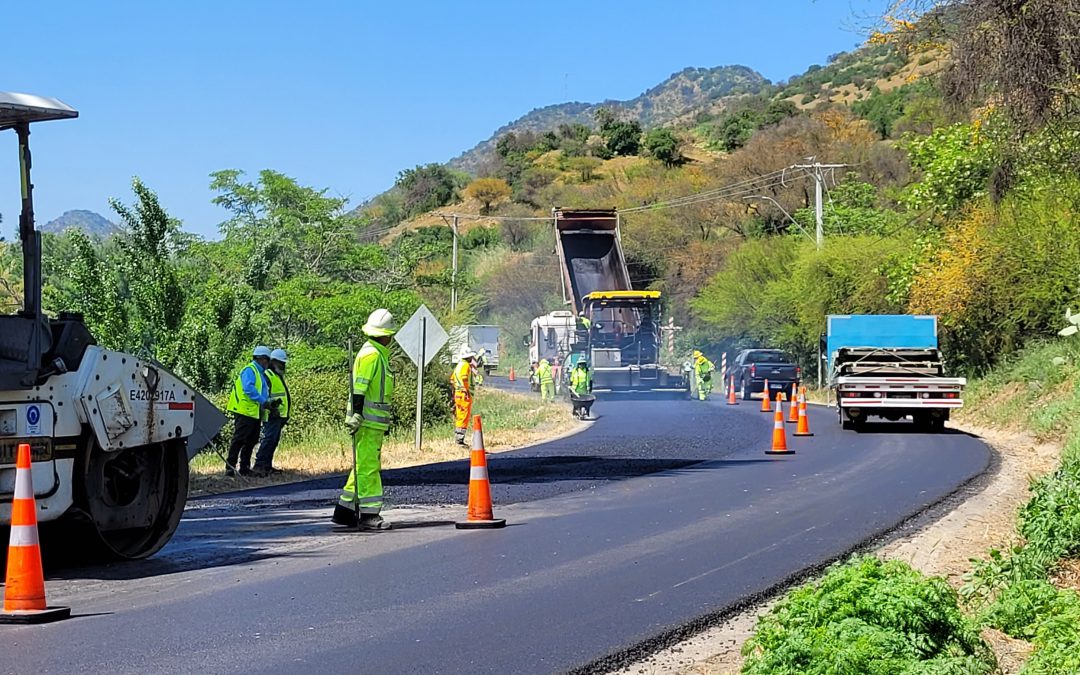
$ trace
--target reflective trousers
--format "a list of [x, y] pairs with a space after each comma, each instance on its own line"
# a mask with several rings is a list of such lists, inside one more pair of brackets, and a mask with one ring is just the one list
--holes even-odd
[[712, 391], [712, 382], [711, 378], [706, 380], [703, 375], [699, 374], [697, 376], [697, 382], [698, 396], [700, 400], [706, 400]]
[[354, 504], [358, 497], [360, 513], [379, 514], [383, 505], [383, 493], [381, 477], [381, 448], [385, 434], [384, 430], [361, 426], [353, 437], [355, 457], [355, 465], [349, 475], [338, 503], [347, 508], [354, 509]]
[[543, 381], [540, 383], [542, 400], [546, 402], [555, 400], [555, 386], [554, 381]]
[[470, 423], [472, 406], [472, 399], [471, 395], [463, 390], [459, 390], [454, 392], [455, 437], [459, 440], [464, 439]]

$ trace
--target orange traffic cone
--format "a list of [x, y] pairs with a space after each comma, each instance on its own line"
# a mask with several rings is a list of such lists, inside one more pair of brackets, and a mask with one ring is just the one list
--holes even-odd
[[70, 614], [70, 607], [48, 607], [46, 603], [43, 570], [38, 534], [36, 512], [31, 470], [31, 449], [29, 444], [20, 444], [18, 448], [14, 497], [12, 504], [10, 537], [7, 559], [6, 580], [3, 609], [0, 613], [0, 623], [43, 623], [68, 618]]
[[772, 446], [770, 450], [765, 451], [765, 454], [772, 455], [781, 455], [794, 454], [794, 451], [788, 449], [786, 441], [786, 435], [784, 427], [784, 420], [781, 400], [782, 394], [778, 392], [777, 399], [777, 408], [775, 413]]
[[481, 417], [477, 414], [474, 418], [474, 429], [472, 445], [468, 506], [468, 520], [456, 522], [456, 529], [491, 529], [504, 527], [506, 523], [505, 519], [494, 519], [487, 467], [486, 452], [484, 447]]
[[794, 436], [814, 436], [809, 427], [805, 396], [805, 387], [800, 391], [799, 404], [799, 412], [798, 425]]
[[[764, 382], [764, 387], [760, 411], [766, 413], [773, 412], [770, 404], [769, 387], [767, 378]], [[780, 401], [779, 395], [777, 401]]]
[[730, 379], [729, 394], [728, 393], [727, 405], [737, 405], [737, 401], [735, 385], [735, 379], [733, 375]]
[[791, 402], [790, 413], [787, 418], [787, 423], [798, 423], [798, 408], [799, 410], [797, 391], [797, 385], [793, 383], [792, 386]]
[[511, 364], [508, 375], [508, 381], [512, 382], [516, 381], [516, 377], [514, 368]]

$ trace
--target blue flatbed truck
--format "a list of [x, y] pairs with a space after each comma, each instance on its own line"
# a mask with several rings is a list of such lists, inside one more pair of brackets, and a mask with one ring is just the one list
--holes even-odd
[[937, 331], [937, 317], [922, 315], [829, 315], [827, 319], [824, 354], [840, 423], [846, 429], [859, 429], [871, 415], [894, 421], [910, 417], [917, 427], [933, 430], [942, 430], [952, 410], [963, 407], [962, 393], [967, 379], [945, 376], [945, 365], [939, 350]]

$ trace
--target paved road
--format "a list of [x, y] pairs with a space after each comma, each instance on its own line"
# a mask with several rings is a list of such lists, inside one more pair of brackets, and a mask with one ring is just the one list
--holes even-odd
[[68, 672], [73, 663], [90, 672], [314, 672], [549, 673], [578, 668], [718, 611], [851, 548], [931, 504], [986, 468], [990, 455], [984, 444], [967, 435], [898, 433], [895, 425], [874, 426], [872, 433], [840, 432], [828, 410], [811, 410], [815, 438], [791, 440], [797, 455], [776, 459], [765, 457], [772, 419], [745, 404], [731, 409], [720, 402], [600, 401], [594, 409], [600, 418], [581, 434], [529, 450], [495, 455], [490, 460], [497, 514], [511, 523], [504, 531], [463, 532], [448, 526], [463, 508], [446, 505], [463, 499], [467, 470], [462, 462], [388, 472], [388, 492], [399, 507], [392, 513], [400, 529], [380, 534], [333, 532], [325, 518], [337, 482], [252, 491], [241, 496], [193, 501], [175, 540], [157, 558], [137, 564], [51, 572], [50, 601], [72, 605], [77, 618], [57, 625], [0, 629], [5, 645], [0, 671]]

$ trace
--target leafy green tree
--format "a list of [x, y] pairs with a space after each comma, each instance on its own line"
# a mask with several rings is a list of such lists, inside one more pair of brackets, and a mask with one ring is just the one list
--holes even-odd
[[262, 170], [256, 182], [243, 181], [243, 172], [236, 170], [225, 170], [212, 173], [211, 189], [217, 193], [213, 202], [229, 211], [232, 216], [220, 226], [227, 239], [241, 245], [248, 257], [246, 279], [255, 289], [265, 289], [271, 282], [272, 269], [278, 264], [281, 276], [288, 276], [295, 267], [296, 272], [325, 276], [337, 267], [344, 252], [357, 237], [363, 223], [359, 216], [346, 210], [347, 199], [328, 196], [327, 191], [299, 185], [294, 179], [272, 170]]
[[481, 213], [485, 214], [490, 213], [492, 206], [511, 197], [511, 189], [508, 183], [502, 179], [489, 177], [476, 179], [465, 188], [464, 193], [465, 198], [474, 199], [481, 203]]
[[[826, 236], [870, 234], [884, 235], [894, 233], [900, 229], [908, 217], [896, 211], [879, 207], [878, 189], [873, 185], [860, 180], [858, 174], [850, 171], [843, 181], [828, 190], [827, 201], [823, 209], [823, 225]], [[808, 207], [795, 211], [794, 218], [808, 231], [814, 230], [816, 216], [813, 208]]]
[[661, 162], [668, 167], [674, 167], [683, 163], [685, 159], [681, 151], [681, 142], [677, 135], [669, 128], [658, 128], [649, 131], [644, 137], [643, 145], [647, 153]]
[[403, 207], [405, 214], [410, 217], [441, 207], [454, 201], [460, 189], [464, 186], [465, 178], [462, 174], [455, 172], [445, 165], [436, 163], [430, 163], [400, 172], [394, 186], [402, 193]]
[[72, 290], [63, 304], [65, 309], [82, 314], [88, 327], [100, 345], [115, 349], [127, 348], [128, 333], [126, 310], [120, 297], [118, 280], [108, 262], [102, 259], [85, 233], [78, 229], [70, 229], [63, 235], [69, 238], [74, 249], [74, 257], [64, 269]]
[[995, 164], [996, 152], [993, 144], [980, 123], [958, 124], [938, 129], [928, 137], [909, 136], [904, 143], [913, 167], [922, 171], [922, 179], [908, 190], [906, 200], [910, 207], [916, 209], [932, 208], [947, 211], [954, 211], [973, 198], [986, 193], [988, 181]]
[[642, 132], [641, 124], [635, 120], [620, 120], [610, 108], [603, 107], [597, 110], [593, 115], [599, 126], [600, 134], [608, 150], [614, 155], [635, 155], [639, 154]]
[[732, 152], [744, 146], [753, 134], [759, 128], [760, 120], [757, 114], [751, 110], [743, 110], [725, 117], [716, 130], [717, 145], [726, 152]]
[[129, 321], [129, 347], [148, 351], [170, 366], [176, 363], [176, 347], [185, 304], [185, 294], [178, 278], [175, 256], [179, 254], [180, 222], [170, 216], [160, 204], [157, 195], [135, 177], [131, 184], [137, 200], [129, 207], [113, 197], [109, 204], [120, 218], [125, 231], [117, 237], [119, 273], [125, 287], [126, 300], [130, 304]]

